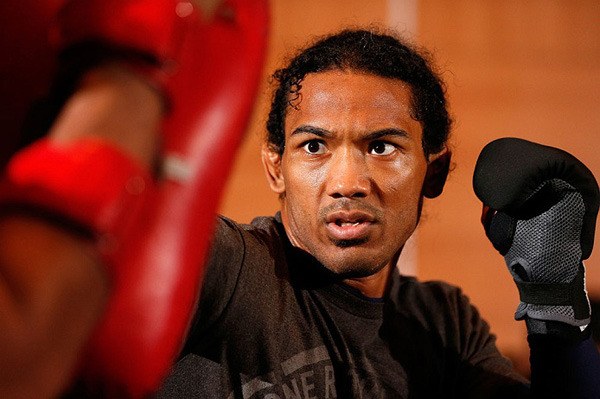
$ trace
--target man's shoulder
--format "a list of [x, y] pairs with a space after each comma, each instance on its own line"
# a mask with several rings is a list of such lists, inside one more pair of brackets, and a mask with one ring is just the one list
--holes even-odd
[[217, 219], [215, 232], [213, 237], [212, 248], [213, 259], [223, 257], [227, 258], [229, 263], [232, 258], [241, 257], [247, 261], [260, 260], [264, 261], [267, 256], [278, 257], [282, 256], [287, 242], [287, 237], [278, 216], [263, 216], [254, 218], [250, 223], [239, 223], [225, 216], [219, 215]]
[[249, 223], [239, 223], [226, 216], [217, 215], [217, 225], [215, 234], [215, 238], [218, 242], [224, 239], [227, 241], [234, 240], [252, 244], [254, 242], [266, 245], [271, 246], [273, 242], [278, 242], [285, 238], [285, 233], [277, 214], [274, 216], [262, 216], [256, 217]]
[[224, 216], [217, 216], [215, 230], [211, 244], [211, 252], [205, 265], [206, 269], [203, 282], [201, 305], [198, 313], [201, 318], [202, 331], [220, 321], [226, 320], [222, 315], [227, 311], [230, 319], [234, 319], [249, 309], [248, 301], [256, 303], [256, 292], [273, 292], [275, 285], [268, 282], [276, 281], [277, 268], [285, 267], [283, 247], [282, 240], [278, 232], [279, 228], [275, 217], [262, 217], [254, 219], [250, 224], [242, 224]]

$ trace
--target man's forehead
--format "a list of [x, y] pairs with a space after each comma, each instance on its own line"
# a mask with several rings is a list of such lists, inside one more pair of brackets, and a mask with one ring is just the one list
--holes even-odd
[[377, 132], [403, 132], [403, 135], [394, 135], [394, 137], [410, 137], [419, 140], [422, 134], [421, 124], [413, 118], [411, 92], [408, 85], [400, 80], [386, 78], [364, 73], [341, 71], [336, 70], [311, 74], [303, 82], [298, 102], [294, 107], [290, 107], [286, 115], [284, 124], [285, 134], [289, 139], [296, 137], [300, 140], [308, 134], [330, 139], [343, 137], [364, 140]]
[[398, 79], [383, 77], [365, 72], [340, 70], [330, 70], [322, 72], [307, 74], [301, 84], [298, 101], [294, 104], [295, 108], [301, 108], [303, 102], [309, 102], [319, 107], [323, 106], [334, 105], [340, 110], [351, 106], [355, 107], [360, 106], [379, 108], [400, 107], [404, 109], [411, 104], [412, 91], [410, 85]]
[[307, 80], [313, 81], [332, 82], [343, 80], [345, 78], [360, 78], [364, 80], [385, 82], [390, 85], [403, 87], [410, 90], [410, 84], [400, 79], [392, 77], [383, 76], [372, 72], [355, 69], [349, 69], [335, 68], [321, 71], [308, 73], [303, 78], [301, 84], [303, 87]]

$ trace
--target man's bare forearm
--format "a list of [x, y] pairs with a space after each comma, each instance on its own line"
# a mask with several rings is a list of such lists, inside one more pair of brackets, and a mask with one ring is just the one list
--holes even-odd
[[[0, 336], [0, 397], [54, 397], [70, 383], [85, 345], [102, 314], [110, 292], [110, 282], [93, 240], [50, 219], [38, 215], [30, 209], [25, 213], [13, 212], [8, 208], [0, 218]], [[159, 95], [145, 83], [117, 65], [110, 65], [90, 72], [82, 79], [80, 87], [69, 100], [49, 133], [51, 139], [65, 143], [92, 136], [110, 142], [149, 168], [153, 163], [162, 105]]]
[[0, 328], [3, 332], [0, 339], [0, 397], [51, 397], [57, 395], [70, 381], [71, 375], [76, 367], [80, 352], [102, 312], [108, 293], [108, 283], [89, 242], [44, 221], [24, 216], [11, 216], [0, 219]]

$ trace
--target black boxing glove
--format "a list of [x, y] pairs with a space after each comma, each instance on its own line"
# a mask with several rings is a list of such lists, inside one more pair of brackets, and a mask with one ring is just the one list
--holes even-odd
[[504, 257], [510, 272], [517, 285], [520, 296], [520, 303], [514, 316], [518, 320], [526, 319], [529, 333], [551, 333], [557, 329], [562, 334], [564, 323], [582, 330], [590, 323], [590, 309], [585, 284], [585, 270], [582, 261], [591, 255], [600, 196], [597, 182], [589, 169], [573, 156], [559, 149], [515, 138], [503, 138], [490, 143], [482, 150], [476, 165], [473, 181], [475, 193], [484, 205], [484, 214], [482, 218], [486, 232], [493, 245]]

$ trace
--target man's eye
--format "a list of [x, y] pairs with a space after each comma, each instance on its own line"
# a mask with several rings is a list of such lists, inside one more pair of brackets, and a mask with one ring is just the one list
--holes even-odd
[[388, 155], [392, 153], [392, 152], [396, 150], [396, 148], [394, 145], [380, 141], [376, 141], [376, 142], [371, 143], [369, 147], [369, 152], [370, 154], [379, 155]]
[[319, 141], [315, 140], [311, 140], [304, 144], [303, 147], [306, 152], [310, 154], [321, 154], [325, 153], [325, 147], [323, 143]]

